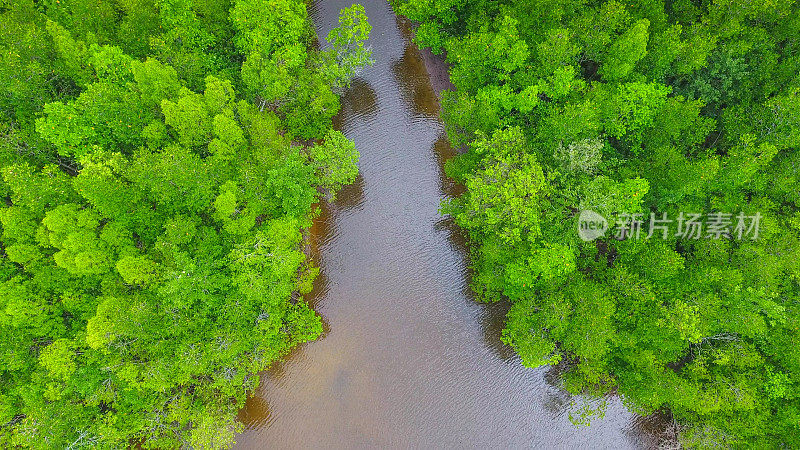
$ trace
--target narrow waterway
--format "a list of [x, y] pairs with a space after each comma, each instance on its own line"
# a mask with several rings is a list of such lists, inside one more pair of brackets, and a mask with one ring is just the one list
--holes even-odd
[[[370, 41], [376, 62], [345, 95], [337, 126], [355, 142], [361, 154], [361, 175], [324, 213], [312, 230], [313, 257], [322, 270], [309, 301], [324, 319], [327, 333], [319, 340], [302, 346], [264, 375], [261, 386], [239, 414], [247, 429], [238, 438], [238, 448], [447, 447], [646, 448], [655, 444], [647, 419], [636, 419], [615, 399], [610, 399], [605, 418], [595, 420], [591, 427], [577, 428], [568, 419], [571, 398], [556, 387], [554, 371], [525, 369], [499, 339], [505, 311], [503, 306], [475, 304], [469, 290], [468, 257], [459, 231], [437, 213], [440, 201], [458, 190], [443, 174], [443, 162], [452, 155], [438, 117], [438, 102], [419, 51], [409, 40], [409, 25], [396, 18], [385, 0], [363, 1], [373, 29]], [[308, 7], [322, 38], [336, 25], [338, 11], [353, 1], [324, 0]]]

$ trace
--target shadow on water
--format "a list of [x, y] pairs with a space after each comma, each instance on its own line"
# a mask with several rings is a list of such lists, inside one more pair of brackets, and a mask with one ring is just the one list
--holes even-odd
[[359, 174], [351, 184], [344, 187], [336, 194], [336, 199], [333, 205], [334, 209], [338, 211], [344, 211], [362, 208], [365, 200], [364, 194], [365, 182], [363, 175]]
[[377, 96], [373, 88], [367, 81], [362, 78], [356, 78], [351, 81], [351, 86], [344, 91], [340, 98], [341, 107], [339, 113], [333, 119], [334, 129], [341, 130], [344, 125], [356, 119], [366, 119], [373, 118], [378, 111], [378, 105]]
[[329, 285], [324, 266], [321, 263], [322, 256], [320, 251], [325, 239], [329, 234], [331, 225], [331, 209], [329, 204], [324, 202], [319, 205], [320, 210], [320, 214], [314, 221], [312, 226], [308, 231], [308, 238], [307, 255], [312, 264], [320, 268], [319, 273], [314, 281], [313, 287], [311, 292], [304, 297], [312, 308], [316, 308], [316, 300], [325, 296], [328, 291]]
[[427, 70], [427, 84], [438, 99], [443, 90], [454, 90], [456, 89], [450, 80], [449, 71], [449, 65], [445, 62], [445, 58], [444, 54], [440, 57], [433, 55], [430, 49], [417, 49], [416, 45], [411, 44], [413, 37], [413, 27], [411, 22], [405, 17], [396, 17], [396, 22], [398, 30], [402, 35], [404, 40], [409, 43], [413, 50], [426, 66]]
[[[335, 218], [335, 213], [339, 211], [346, 211], [360, 208], [364, 201], [364, 179], [360, 173], [351, 184], [339, 190], [333, 203], [323, 201], [318, 204], [320, 211], [319, 215], [314, 221], [308, 232], [308, 238], [307, 255], [315, 266], [319, 267], [320, 271], [314, 281], [312, 291], [304, 297], [311, 308], [317, 310], [321, 299], [326, 297], [329, 287], [329, 282], [322, 259], [321, 248], [330, 237]], [[321, 340], [330, 330], [330, 325], [323, 315], [322, 318], [324, 331]]]
[[244, 407], [238, 412], [238, 420], [243, 423], [246, 429], [257, 428], [263, 426], [269, 422], [271, 415], [268, 403], [263, 398], [256, 396], [252, 396], [247, 399]]
[[439, 170], [439, 190], [448, 198], [454, 198], [459, 196], [466, 192], [465, 187], [447, 176], [445, 172], [445, 163], [460, 153], [452, 147], [445, 133], [441, 133], [440, 137], [434, 142], [432, 151], [435, 156]]
[[410, 106], [411, 113], [415, 116], [431, 118], [438, 118], [439, 108], [439, 102], [429, 81], [424, 62], [415, 46], [407, 45], [404, 50], [402, 57], [392, 63], [391, 70], [395, 77], [403, 82], [398, 83], [405, 104]]
[[656, 448], [665, 450], [673, 448], [676, 449], [681, 448], [678, 444], [678, 430], [673, 421], [671, 414], [663, 411], [658, 411], [649, 415], [636, 417], [627, 432], [629, 439], [642, 442], [647, 448]]

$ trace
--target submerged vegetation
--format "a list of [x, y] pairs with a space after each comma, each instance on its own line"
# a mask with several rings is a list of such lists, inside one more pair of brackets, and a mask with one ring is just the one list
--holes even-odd
[[229, 446], [241, 425], [234, 420], [247, 392], [258, 386], [258, 374], [295, 345], [316, 338], [322, 330], [321, 320], [303, 300], [317, 272], [304, 255], [304, 234], [316, 212], [314, 204], [356, 178], [358, 154], [352, 142], [331, 126], [340, 104], [336, 93], [371, 57], [364, 43], [371, 29], [359, 5], [342, 10], [340, 25], [329, 35], [330, 50], [312, 51], [315, 36], [302, 0], [183, 1], [179, 0], [22, 0], [0, 3], [0, 287], [0, 447], [111, 448], [139, 445], [144, 448], [216, 448]]
[[[408, 0], [394, 2], [398, 11], [418, 24], [415, 41], [437, 53], [445, 52], [455, 90], [443, 93], [443, 117], [451, 143], [467, 151], [447, 164], [448, 174], [466, 186], [466, 193], [442, 207], [471, 236], [475, 290], [484, 301], [511, 300], [503, 338], [529, 367], [563, 364], [562, 383], [570, 392], [597, 395], [616, 391], [635, 412], [669, 411], [681, 428], [681, 443], [699, 447], [792, 447], [800, 445], [800, 270], [800, 172], [800, 10], [795, 2], [688, 1], [572, 1]], [[621, 230], [595, 239], [581, 239], [578, 226], [583, 211]]]

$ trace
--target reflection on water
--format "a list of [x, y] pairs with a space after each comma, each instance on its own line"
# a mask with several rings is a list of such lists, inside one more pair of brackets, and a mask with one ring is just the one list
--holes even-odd
[[433, 144], [433, 150], [439, 170], [439, 189], [446, 197], [450, 198], [459, 196], [465, 192], [465, 187], [457, 183], [450, 178], [446, 176], [445, 169], [445, 162], [457, 155], [457, 151], [453, 149], [448, 140], [444, 131]]
[[342, 124], [358, 119], [369, 118], [373, 117], [378, 111], [377, 97], [375, 92], [367, 81], [361, 78], [355, 78], [351, 83], [346, 95], [341, 97], [341, 108], [338, 114], [334, 119], [334, 125], [336, 129], [341, 129]]
[[346, 186], [336, 193], [336, 201], [335, 205], [338, 211], [362, 208], [364, 201], [364, 190], [365, 182], [362, 174], [359, 174], [352, 184]]
[[427, 75], [422, 57], [416, 47], [409, 42], [405, 47], [401, 58], [395, 61], [391, 65], [392, 72], [396, 78], [404, 103], [411, 107], [413, 114], [420, 116], [431, 118], [437, 117], [439, 112], [439, 104], [438, 99], [429, 81], [427, 76], [413, 76], [417, 74], [423, 74]]
[[[263, 375], [261, 384], [239, 415], [247, 428], [238, 438], [238, 448], [432, 447], [518, 447], [522, 446], [640, 448], [651, 444], [642, 436], [648, 432], [613, 398], [606, 415], [588, 428], [575, 428], [566, 417], [572, 399], [558, 387], [546, 369], [525, 369], [499, 338], [508, 304], [476, 304], [469, 288], [470, 274], [464, 236], [449, 219], [438, 214], [440, 201], [463, 190], [444, 176], [443, 163], [456, 154], [444, 137], [436, 99], [424, 61], [409, 40], [408, 24], [397, 20], [384, 0], [363, 2], [373, 28], [371, 43], [376, 63], [345, 92], [336, 125], [355, 142], [361, 155], [361, 174], [354, 184], [341, 191], [334, 203], [321, 206], [322, 212], [309, 232], [311, 257], [322, 268], [308, 301], [323, 318], [326, 332], [321, 339], [301, 346]], [[321, 37], [337, 24], [337, 12], [351, 1], [319, 1], [308, 7]]]
[[252, 429], [261, 427], [268, 423], [270, 418], [270, 411], [267, 402], [262, 398], [258, 396], [253, 396], [248, 399], [244, 408], [239, 411], [238, 418], [244, 425], [248, 429]]

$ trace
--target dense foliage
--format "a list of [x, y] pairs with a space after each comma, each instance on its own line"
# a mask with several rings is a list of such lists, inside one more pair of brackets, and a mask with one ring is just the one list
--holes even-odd
[[[698, 447], [800, 445], [800, 194], [800, 31], [800, 9], [795, 1], [747, 2], [726, 0], [602, 1], [409, 0], [397, 3], [398, 11], [417, 22], [416, 41], [438, 52], [445, 51], [456, 90], [443, 93], [443, 115], [451, 142], [468, 150], [448, 164], [448, 173], [465, 184], [468, 192], [443, 207], [472, 238], [475, 289], [486, 302], [506, 298], [512, 302], [503, 337], [529, 366], [563, 364], [563, 383], [570, 391], [597, 395], [615, 390], [638, 413], [669, 410], [682, 427], [682, 443]], [[676, 238], [675, 222], [666, 238], [660, 231], [650, 237], [616, 239], [611, 235], [586, 243], [577, 234], [579, 212], [590, 209], [614, 223], [625, 215], [644, 214], [645, 228], [651, 216], [677, 218], [681, 213], [733, 218], [732, 232], [738, 215], [761, 217], [758, 238], [707, 234]]]
[[311, 51], [314, 35], [301, 0], [186, 1], [182, 0], [16, 0], [0, 2], [0, 363], [0, 447], [115, 448], [137, 444], [147, 448], [215, 448], [229, 446], [241, 425], [234, 420], [247, 392], [257, 386], [259, 373], [295, 345], [320, 335], [322, 324], [301, 296], [309, 291], [317, 271], [304, 256], [304, 233], [315, 213], [314, 204], [356, 178], [358, 155], [352, 142], [330, 127], [339, 105], [336, 93], [370, 59], [363, 43], [371, 29], [360, 5], [344, 10], [328, 51]]

